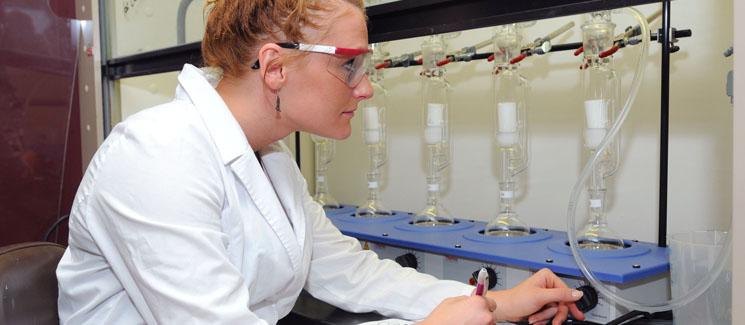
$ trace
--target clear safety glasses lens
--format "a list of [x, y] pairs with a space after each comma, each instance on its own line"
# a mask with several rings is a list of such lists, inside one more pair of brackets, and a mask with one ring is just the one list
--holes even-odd
[[344, 82], [350, 87], [356, 87], [362, 80], [366, 72], [366, 62], [369, 58], [369, 52], [352, 57], [332, 56], [329, 61], [328, 67], [328, 71], [339, 79]]

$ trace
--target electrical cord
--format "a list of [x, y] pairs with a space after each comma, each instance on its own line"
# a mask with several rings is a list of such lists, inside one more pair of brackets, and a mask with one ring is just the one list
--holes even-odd
[[51, 235], [54, 230], [58, 229], [61, 223], [69, 219], [69, 215], [66, 214], [58, 218], [47, 230], [43, 238], [43, 241], [48, 242]]

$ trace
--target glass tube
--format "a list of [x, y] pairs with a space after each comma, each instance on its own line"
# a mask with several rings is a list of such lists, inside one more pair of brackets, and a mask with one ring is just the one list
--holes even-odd
[[[588, 159], [596, 154], [600, 143], [607, 133], [615, 118], [620, 90], [620, 85], [616, 73], [612, 67], [612, 56], [602, 57], [602, 53], [613, 46], [613, 41], [615, 24], [611, 22], [609, 11], [591, 13], [589, 18], [582, 26], [583, 35], [584, 61], [582, 72], [582, 84], [586, 126], [584, 130], [584, 142], [585, 154]], [[616, 137], [609, 147], [600, 154], [600, 158], [593, 163], [592, 172], [586, 184], [588, 196], [588, 220], [584, 227], [578, 232], [578, 242], [581, 248], [597, 250], [608, 250], [624, 248], [624, 244], [619, 235], [609, 228], [607, 221], [607, 179], [614, 174], [618, 167], [620, 158], [620, 140]]]
[[363, 139], [368, 150], [369, 162], [367, 175], [367, 196], [365, 200], [356, 211], [356, 217], [384, 217], [392, 215], [392, 211], [385, 208], [380, 198], [380, 189], [382, 182], [382, 169], [387, 160], [387, 147], [385, 111], [387, 106], [387, 92], [382, 85], [383, 77], [383, 69], [375, 69], [376, 65], [382, 62], [388, 55], [380, 44], [373, 44], [372, 60], [369, 60], [367, 69], [369, 78], [374, 91], [373, 97], [361, 103], [363, 115]]
[[495, 50], [494, 90], [496, 107], [495, 118], [495, 136], [501, 160], [499, 178], [500, 197], [499, 212], [486, 226], [484, 233], [491, 236], [512, 237], [525, 236], [530, 234], [530, 228], [519, 216], [514, 208], [518, 187], [516, 176], [527, 168], [528, 160], [527, 120], [526, 116], [528, 81], [518, 72], [519, 64], [510, 64], [510, 60], [520, 55], [522, 40], [520, 28], [516, 23], [497, 27], [494, 40]]
[[333, 160], [335, 152], [335, 140], [315, 135], [311, 135], [315, 149], [315, 184], [316, 182], [314, 200], [320, 204], [325, 208], [332, 209], [336, 209], [341, 207], [337, 200], [333, 198], [329, 192], [326, 174], [329, 165]]
[[445, 70], [441, 67], [437, 67], [437, 63], [445, 58], [446, 47], [442, 35], [432, 35], [422, 45], [423, 70], [420, 74], [422, 78], [422, 97], [424, 141], [427, 163], [427, 190], [425, 207], [413, 217], [413, 224], [420, 226], [445, 226], [454, 224], [454, 219], [441, 203], [441, 193], [444, 173], [450, 162], [450, 140], [448, 126], [448, 96], [449, 86], [445, 78]]

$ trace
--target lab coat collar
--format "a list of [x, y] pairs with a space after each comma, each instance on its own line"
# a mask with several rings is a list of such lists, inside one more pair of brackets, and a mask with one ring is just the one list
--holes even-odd
[[223, 163], [227, 164], [248, 151], [252, 151], [243, 131], [223, 100], [214, 89], [221, 78], [221, 74], [218, 69], [210, 68], [200, 69], [186, 63], [178, 77], [179, 85], [176, 92], [176, 98], [191, 100], [202, 118], [220, 153]]
[[[297, 272], [302, 269], [302, 247], [305, 237], [305, 224], [302, 218], [302, 209], [295, 206], [299, 201], [299, 196], [294, 197], [295, 191], [285, 162], [270, 153], [282, 149], [280, 144], [273, 144], [258, 154], [268, 156], [265, 165], [269, 166], [265, 175], [240, 126], [220, 96], [214, 89], [220, 78], [219, 71], [212, 69], [201, 70], [187, 63], [178, 77], [177, 99], [191, 100], [202, 118], [220, 153], [224, 164], [228, 165], [246, 189], [259, 211], [283, 244], [289, 256], [293, 270]], [[287, 206], [286, 210], [282, 205], [280, 198]], [[293, 225], [289, 224], [292, 219]]]
[[[282, 177], [273, 178], [281, 181], [275, 181], [276, 185], [273, 186], [268, 177], [271, 177], [269, 172], [265, 175], [261, 166], [255, 156], [251, 153], [242, 155], [231, 162], [230, 167], [246, 189], [255, 205], [259, 210], [268, 224], [269, 224], [285, 248], [291, 262], [293, 270], [297, 272], [301, 270], [302, 256], [302, 250], [300, 244], [300, 240], [294, 231], [287, 213], [280, 202], [281, 195], [285, 200], [283, 193], [289, 190], [284, 187], [282, 179], [289, 178], [286, 174]], [[292, 204], [292, 200], [288, 200], [285, 204]], [[265, 161], [265, 166], [270, 164]], [[267, 170], [273, 170], [270, 166]]]
[[292, 171], [297, 169], [297, 165], [290, 154], [286, 146], [281, 141], [272, 144], [260, 152], [267, 175], [271, 180], [277, 195], [293, 227], [301, 251], [304, 249], [306, 230], [305, 212], [302, 204], [305, 193], [304, 182], [298, 180]]

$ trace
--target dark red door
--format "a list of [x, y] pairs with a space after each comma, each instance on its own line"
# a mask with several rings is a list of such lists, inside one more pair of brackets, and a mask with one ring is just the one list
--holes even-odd
[[[80, 180], [81, 173], [79, 115], [76, 81], [79, 22], [71, 18], [74, 8], [74, 1], [22, 0], [0, 0], [0, 246], [20, 242], [41, 240], [48, 227], [61, 215], [69, 213], [72, 196]], [[64, 233], [60, 241], [66, 240]]]

